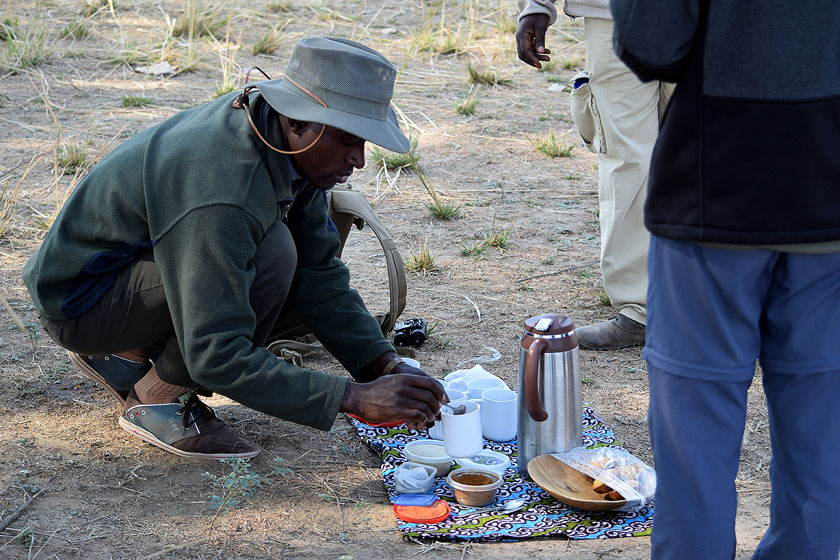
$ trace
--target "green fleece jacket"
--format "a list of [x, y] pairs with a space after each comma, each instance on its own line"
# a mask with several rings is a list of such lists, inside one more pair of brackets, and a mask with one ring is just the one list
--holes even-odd
[[[44, 316], [59, 321], [83, 314], [112, 286], [114, 273], [151, 248], [161, 275], [176, 334], [190, 375], [197, 383], [252, 408], [280, 418], [326, 430], [333, 425], [348, 379], [288, 364], [252, 342], [257, 318], [248, 297], [255, 275], [253, 260], [257, 245], [271, 225], [288, 211], [287, 222], [298, 251], [297, 267], [287, 302], [326, 347], [353, 374], [392, 348], [356, 291], [349, 287], [349, 271], [336, 256], [340, 242], [328, 219], [325, 193], [308, 183], [293, 193], [286, 156], [269, 151], [254, 134], [243, 111], [232, 108], [233, 94], [178, 114], [124, 142], [91, 171], [69, 197], [41, 247], [24, 266], [23, 277], [37, 310]], [[276, 120], [269, 136], [280, 136]], [[254, 113], [260, 101], [251, 99]]]

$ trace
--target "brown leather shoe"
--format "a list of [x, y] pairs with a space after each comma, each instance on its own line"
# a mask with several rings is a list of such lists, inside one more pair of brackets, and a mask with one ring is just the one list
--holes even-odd
[[579, 345], [583, 348], [595, 350], [610, 350], [645, 345], [645, 325], [621, 314], [611, 319], [591, 325], [580, 327], [575, 329], [578, 339]]
[[212, 459], [239, 458], [249, 458], [259, 454], [259, 449], [256, 445], [240, 436], [217, 418], [212, 410], [200, 400], [192, 390], [171, 403], [161, 404], [144, 404], [139, 402], [133, 388], [126, 399], [126, 410], [119, 419], [120, 427], [149, 443], [179, 456]]

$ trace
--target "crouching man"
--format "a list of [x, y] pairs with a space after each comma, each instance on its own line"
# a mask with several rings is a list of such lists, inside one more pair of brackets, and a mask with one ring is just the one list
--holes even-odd
[[[217, 392], [265, 414], [328, 431], [340, 411], [383, 422], [407, 419], [412, 428], [434, 419], [445, 396], [440, 383], [400, 361], [356, 291], [350, 288], [348, 270], [336, 256], [340, 240], [327, 214], [326, 192], [364, 166], [365, 141], [402, 153], [410, 147], [390, 106], [396, 70], [386, 58], [361, 44], [341, 39], [308, 36], [296, 45], [284, 78], [258, 82], [239, 95], [233, 94], [178, 114], [126, 141], [96, 166], [69, 197], [44, 242], [23, 269], [24, 280], [50, 338], [69, 351], [73, 362], [124, 404], [119, 426], [150, 443], [180, 456], [215, 458], [255, 456], [259, 449], [224, 425], [197, 396], [197, 392]], [[288, 315], [301, 319], [355, 379], [300, 368], [282, 361], [263, 347], [274, 324]]]

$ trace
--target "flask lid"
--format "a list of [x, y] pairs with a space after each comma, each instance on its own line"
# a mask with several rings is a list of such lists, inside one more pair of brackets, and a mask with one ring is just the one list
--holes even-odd
[[543, 314], [543, 315], [532, 317], [525, 320], [525, 332], [540, 336], [565, 334], [574, 330], [574, 324], [570, 318], [561, 314]]

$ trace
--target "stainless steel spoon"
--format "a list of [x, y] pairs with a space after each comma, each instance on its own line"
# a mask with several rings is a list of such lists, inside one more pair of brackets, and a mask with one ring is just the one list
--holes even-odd
[[466, 404], [452, 405], [443, 402], [442, 406], [446, 406], [450, 410], [452, 415], [461, 415], [465, 414], [466, 410]]
[[528, 498], [516, 498], [518, 499], [509, 500], [499, 507], [497, 506], [492, 506], [477, 508], [471, 511], [465, 513], [465, 515], [469, 515], [477, 513], [493, 512], [499, 514], [507, 514], [516, 512], [531, 506], [528, 502]]

